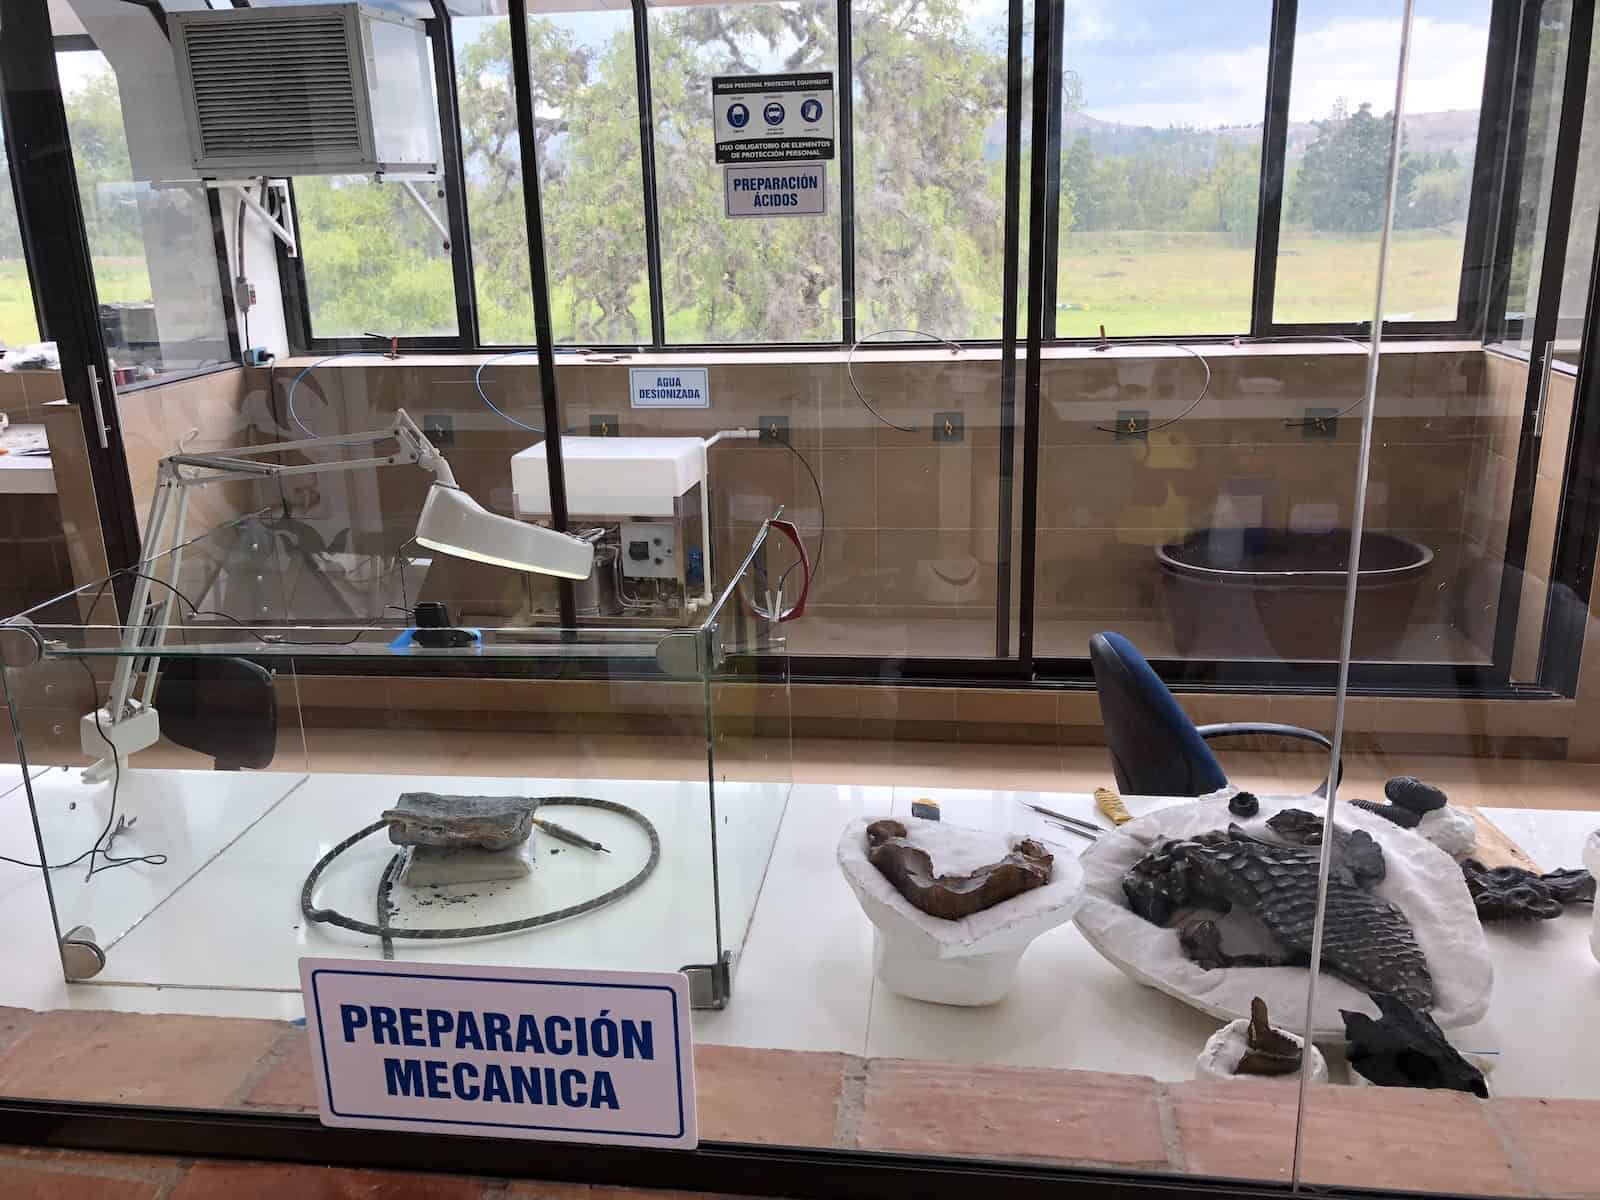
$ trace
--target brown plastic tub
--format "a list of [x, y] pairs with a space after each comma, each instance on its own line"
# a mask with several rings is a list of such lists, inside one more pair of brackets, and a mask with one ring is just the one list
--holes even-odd
[[[1180, 657], [1337, 660], [1351, 531], [1308, 532], [1259, 528], [1199, 530], [1158, 548], [1163, 608]], [[1392, 533], [1370, 532], [1363, 534], [1352, 655], [1357, 658], [1380, 659], [1395, 657], [1434, 561], [1432, 549]]]

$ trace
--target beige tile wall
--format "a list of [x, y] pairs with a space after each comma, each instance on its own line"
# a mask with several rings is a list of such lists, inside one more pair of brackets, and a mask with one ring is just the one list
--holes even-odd
[[[1338, 348], [1325, 354], [1215, 355], [1207, 397], [1182, 421], [1138, 441], [1119, 441], [1104, 429], [1122, 409], [1146, 409], [1157, 422], [1182, 410], [1197, 393], [1204, 375], [1190, 356], [1126, 351], [1045, 361], [1042, 396], [1038, 618], [1042, 622], [1160, 622], [1156, 545], [1217, 520], [1219, 497], [1243, 498], [1269, 525], [1323, 518], [1348, 528], [1354, 495], [1359, 413], [1343, 418], [1330, 438], [1316, 440], [1285, 424], [1311, 407], [1343, 409], [1361, 398], [1366, 356]], [[557, 372], [567, 433], [588, 434], [591, 416], [614, 416], [623, 435], [701, 435], [780, 414], [820, 478], [828, 516], [824, 563], [813, 600], [816, 622], [893, 626], [956, 621], [972, 626], [971, 653], [984, 653], [995, 597], [1000, 368], [996, 359], [857, 361], [856, 385], [900, 431], [877, 421], [854, 396], [842, 365], [832, 361], [778, 361], [710, 362], [711, 411], [629, 409], [627, 363], [562, 363]], [[1462, 639], [1438, 641], [1442, 657], [1459, 652], [1474, 628], [1463, 611], [1476, 602], [1466, 545], [1468, 498], [1480, 494], [1495, 412], [1481, 350], [1397, 349], [1386, 354], [1380, 380], [1368, 522], [1431, 545], [1438, 562], [1411, 621], [1418, 629], [1461, 630]], [[456, 427], [450, 459], [458, 479], [489, 507], [510, 512], [509, 456], [537, 439], [486, 411], [473, 390], [473, 362], [438, 360], [427, 363], [342, 363], [316, 369], [298, 391], [295, 410], [317, 433], [382, 424], [402, 405], [416, 417], [447, 415]], [[816, 490], [803, 468], [782, 448], [733, 442], [711, 452], [716, 562], [731, 567], [761, 518], [781, 504], [808, 532], [818, 528]], [[439, 562], [428, 584], [469, 614], [505, 615], [523, 604], [521, 584]], [[529, 359], [491, 365], [484, 386], [497, 404], [531, 424], [541, 424], [536, 365]], [[384, 471], [378, 491], [390, 525], [380, 534], [397, 545], [426, 488], [426, 476]], [[951, 446], [932, 441], [931, 413], [960, 412], [966, 439]], [[265, 371], [251, 371], [245, 391], [265, 395]], [[1075, 632], [1069, 644], [1039, 646], [1042, 653], [1080, 653]], [[290, 367], [275, 372], [279, 414]], [[1478, 625], [1493, 621], [1491, 607], [1475, 609]]]

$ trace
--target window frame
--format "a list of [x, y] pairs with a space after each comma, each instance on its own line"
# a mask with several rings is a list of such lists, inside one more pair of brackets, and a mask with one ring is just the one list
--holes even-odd
[[[1515, 0], [1493, 0], [1455, 319], [1385, 323], [1384, 337], [1399, 340], [1487, 340], [1495, 298], [1503, 295], [1509, 265], [1496, 261], [1497, 248], [1509, 245], [1500, 232], [1515, 204], [1498, 165], [1515, 144], [1516, 119], [1526, 120], [1524, 99], [1507, 86], [1518, 78], [1518, 22], [1527, 15]], [[650, 338], [632, 343], [576, 342], [569, 348], [642, 353], [769, 353], [775, 350], [849, 349], [856, 341], [853, 85], [854, 71], [850, 3], [837, 0], [837, 134], [840, 189], [842, 321], [839, 339], [796, 342], [668, 342], [665, 335], [660, 222], [657, 194], [647, 0], [631, 0], [639, 126]], [[1298, 0], [1274, 0], [1271, 16], [1249, 329], [1227, 334], [1150, 334], [1111, 336], [1108, 340], [1202, 344], [1267, 338], [1361, 336], [1371, 322], [1281, 322], [1273, 319], [1286, 162], [1288, 115]], [[468, 232], [452, 30], [442, 0], [431, 0], [436, 15], [423, 21], [434, 62], [458, 327], [455, 336], [399, 336], [397, 346], [406, 350], [502, 353], [534, 348], [532, 341], [485, 344], [478, 328], [474, 264]], [[299, 354], [326, 354], [373, 348], [373, 338], [316, 337], [310, 323], [303, 260], [279, 249], [279, 264], [292, 349]], [[1099, 338], [1057, 336], [1054, 271], [1046, 270], [1043, 341], [1050, 346], [1094, 345]], [[1062, 153], [1060, 97], [1054, 97], [1047, 113], [1048, 177], [1059, 185]], [[1056, 202], [1047, 194], [1046, 262], [1055, 265], [1059, 240]], [[1062, 63], [1064, 35], [1059, 23], [1051, 35], [1050, 59]], [[962, 346], [996, 347], [1003, 338], [957, 338]], [[1020, 47], [1008, 46], [1008, 75], [1020, 68]], [[886, 347], [918, 345], [909, 340], [880, 343]]]
[[[1455, 319], [1384, 323], [1384, 338], [1394, 342], [1446, 340], [1488, 342], [1494, 304], [1504, 296], [1511, 244], [1500, 232], [1516, 211], [1516, 181], [1505, 162], [1526, 119], [1526, 46], [1518, 31], [1536, 25], [1538, 4], [1493, 0]], [[840, 339], [799, 342], [666, 342], [663, 335], [659, 219], [657, 208], [646, 0], [632, 0], [651, 319], [649, 342], [573, 344], [559, 349], [738, 356], [746, 353], [848, 351], [856, 338], [851, 23], [849, 0], [837, 0], [842, 324]], [[1008, 169], [1021, 150], [1020, 120], [1043, 122], [1041, 175], [1007, 190], [1007, 279], [1025, 287], [1017, 259], [1020, 187], [1030, 185], [1046, 220], [1039, 268], [1030, 266], [1027, 278], [1044, 296], [1031, 330], [1010, 321], [999, 339], [956, 339], [963, 347], [1008, 349], [1017, 364], [1025, 340], [1031, 360], [1050, 349], [1100, 345], [1101, 338], [1056, 337], [1053, 301], [1058, 215], [1050, 196], [1059, 189], [1062, 151], [1059, 90], [1063, 65], [1061, 20], [1048, 25], [1049, 45], [1032, 63], [1046, 68], [1051, 96], [1020, 111], [1024, 49], [1022, 0], [1012, 0], [1007, 48]], [[1250, 330], [1236, 334], [1112, 336], [1108, 343], [1215, 345], [1255, 339], [1367, 335], [1371, 322], [1290, 323], [1271, 320], [1276, 290], [1297, 0], [1273, 0], [1263, 120], [1262, 164], [1253, 267]], [[1079, 687], [1089, 684], [1086, 659], [1034, 654], [1031, 631], [1034, 514], [1028, 512], [1038, 465], [1028, 468], [1030, 431], [1037, 437], [1037, 400], [1012, 377], [1003, 400], [1002, 454], [1011, 450], [1021, 421], [1021, 580], [1011, 581], [1009, 540], [1000, 553], [1000, 596], [1018, 595], [1017, 633], [1013, 638], [1008, 604], [997, 605], [996, 654], [984, 659], [919, 659], [905, 664], [905, 678], [952, 685], [1002, 681], [1016, 686]], [[1409, 694], [1458, 694], [1463, 688], [1480, 697], [1526, 698], [1559, 694], [1560, 687], [1518, 688], [1509, 684], [1509, 660], [1483, 665], [1358, 663], [1351, 670], [1357, 690], [1401, 690]], [[1334, 681], [1330, 664], [1169, 660], [1156, 664], [1178, 686], [1326, 688]], [[301, 265], [280, 252], [295, 352], [324, 354], [373, 349], [372, 339], [311, 337]], [[440, 104], [445, 173], [464, 180], [461, 139], [455, 127], [454, 61], [449, 39], [429, 35], [442, 94], [448, 77], [450, 104]], [[483, 345], [474, 324], [453, 337], [400, 337], [401, 350], [502, 354], [535, 350], [536, 343]], [[797, 678], [873, 678], [882, 663], [862, 656], [806, 657], [793, 665]], [[451, 229], [458, 303], [476, 295], [463, 203], [453, 203]], [[1038, 0], [1037, 13], [1059, 13], [1061, 0]], [[544, 267], [543, 245], [529, 249], [536, 268]], [[916, 348], [918, 341], [884, 341], [882, 346]], [[1570, 224], [1571, 213], [1551, 213], [1551, 223]], [[1502, 613], [1502, 622], [1514, 619], [1515, 605]], [[1584, 529], [1577, 544], [1594, 540]]]

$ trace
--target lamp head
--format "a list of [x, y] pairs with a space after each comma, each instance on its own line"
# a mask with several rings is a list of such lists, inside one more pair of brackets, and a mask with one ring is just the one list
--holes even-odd
[[437, 481], [429, 490], [417, 526], [415, 540], [419, 545], [445, 554], [510, 569], [572, 579], [586, 579], [591, 573], [594, 554], [593, 544], [553, 530], [487, 511], [458, 487]]

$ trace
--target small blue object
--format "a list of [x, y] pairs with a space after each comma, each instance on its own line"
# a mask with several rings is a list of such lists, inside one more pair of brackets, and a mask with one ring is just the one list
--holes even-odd
[[692, 588], [701, 586], [704, 578], [704, 560], [703, 551], [698, 547], [693, 547], [688, 551], [686, 574], [686, 584]]
[[919, 818], [938, 822], [941, 818], [939, 805], [935, 801], [924, 798], [913, 802], [911, 806], [911, 816]]
[[763, 111], [764, 120], [770, 126], [776, 126], [783, 123], [786, 111], [783, 105], [775, 100], [767, 104]]
[[[417, 631], [414, 626], [405, 630], [389, 644], [389, 648], [395, 650], [409, 650], [415, 645], [414, 636]], [[482, 628], [466, 627], [454, 627], [472, 635], [474, 640], [481, 648], [482, 634]]]

